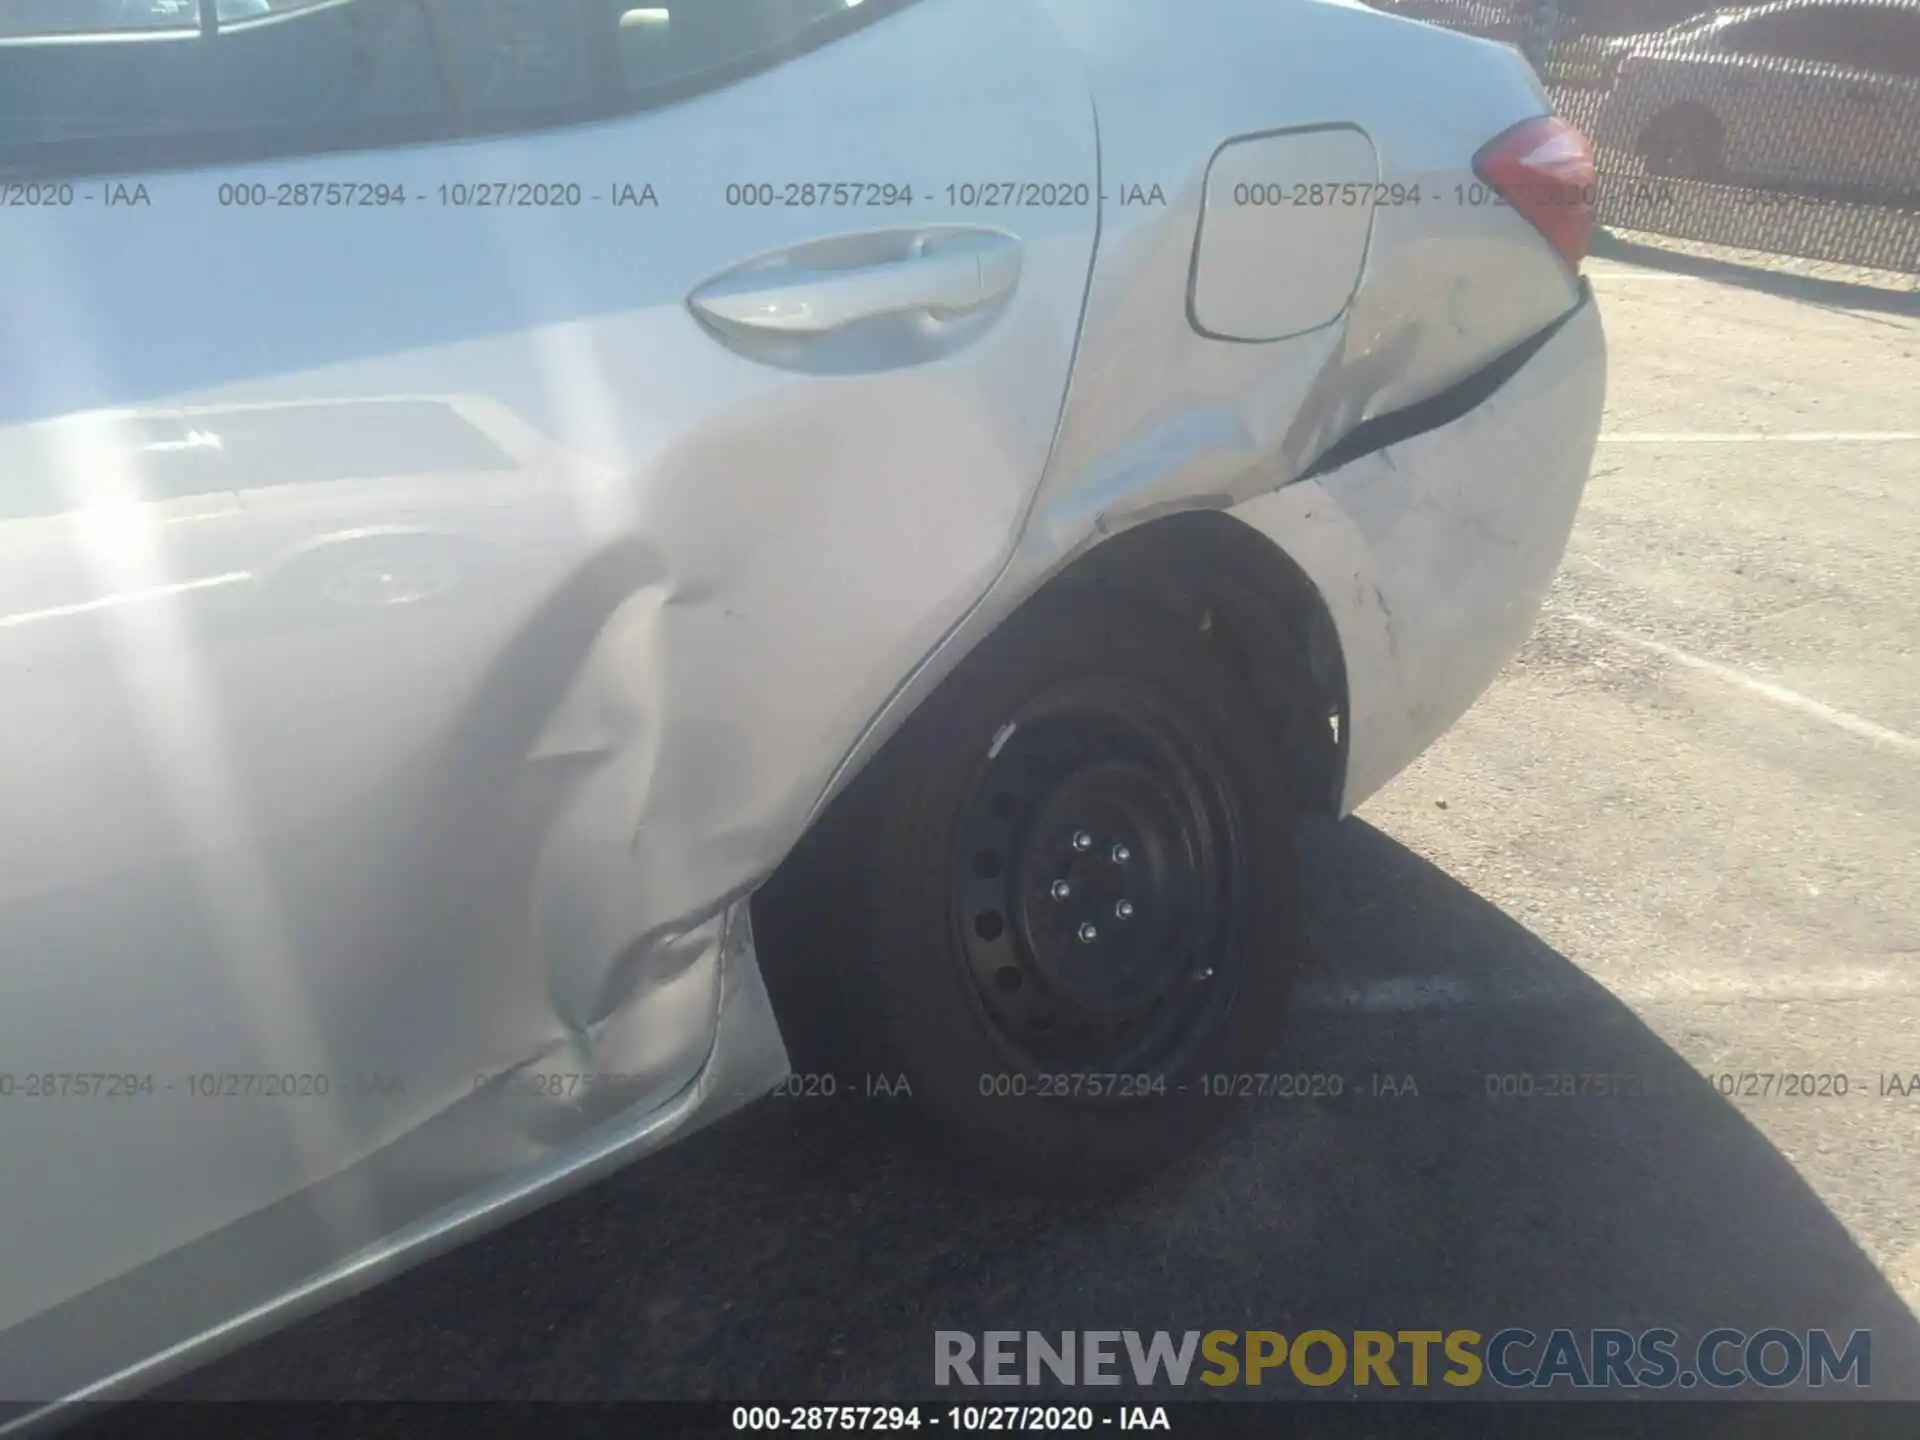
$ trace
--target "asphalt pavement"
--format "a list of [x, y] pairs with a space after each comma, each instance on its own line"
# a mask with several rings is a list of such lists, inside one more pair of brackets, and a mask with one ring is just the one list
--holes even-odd
[[901, 1398], [930, 1392], [934, 1330], [1555, 1328], [1873, 1330], [1873, 1394], [1920, 1395], [1920, 1093], [1889, 1093], [1920, 1071], [1920, 311], [1821, 281], [1799, 289], [1725, 271], [1654, 268], [1615, 258], [1590, 265], [1612, 345], [1611, 399], [1596, 470], [1563, 573], [1532, 640], [1456, 730], [1352, 820], [1308, 833], [1316, 972], [1275, 1055], [1275, 1069], [1341, 1076], [1339, 1099], [1254, 1099], [1194, 1162], [1106, 1205], [1012, 1199], [954, 1183], [910, 1149], [878, 1143], [845, 1104], [773, 1100], [650, 1161], [172, 1385], [169, 1398]]

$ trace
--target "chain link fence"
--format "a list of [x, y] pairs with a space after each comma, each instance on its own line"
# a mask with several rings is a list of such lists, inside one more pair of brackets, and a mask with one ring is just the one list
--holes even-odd
[[1682, 0], [1373, 0], [1377, 8], [1515, 45], [1532, 60], [1560, 114], [1593, 141], [1599, 166], [1598, 215], [1604, 225], [1729, 246], [1920, 275], [1920, 0], [1779, 0], [1736, 8], [1703, 10]]

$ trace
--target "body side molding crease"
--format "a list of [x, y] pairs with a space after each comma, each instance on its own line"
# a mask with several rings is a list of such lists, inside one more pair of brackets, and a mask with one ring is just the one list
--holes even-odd
[[1453, 423], [1489, 400], [1574, 317], [1593, 302], [1590, 282], [1582, 276], [1580, 301], [1555, 321], [1497, 357], [1490, 364], [1427, 399], [1364, 421], [1330, 446], [1291, 482], [1320, 478], [1363, 457]]

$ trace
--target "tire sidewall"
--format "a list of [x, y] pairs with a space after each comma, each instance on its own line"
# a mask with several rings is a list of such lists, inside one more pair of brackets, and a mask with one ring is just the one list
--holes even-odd
[[[1252, 1068], [1269, 1050], [1301, 962], [1299, 871], [1292, 784], [1279, 727], [1266, 722], [1252, 689], [1205, 633], [1102, 591], [1045, 595], [974, 653], [902, 731], [884, 759], [884, 804], [877, 807], [865, 951], [873, 1008], [855, 1021], [872, 1027], [881, 1061], [909, 1077], [915, 1099], [967, 1139], [1033, 1170], [1106, 1172], [1148, 1170], [1200, 1138], [1227, 1103], [1204, 1095], [1200, 1077]], [[1119, 680], [1144, 689], [1178, 712], [1233, 796], [1237, 880], [1221, 969], [1234, 986], [1179, 1069], [1164, 1073], [1165, 1093], [1095, 1102], [1056, 1098], [1061, 1073], [1019, 1063], [998, 1043], [963, 967], [948, 886], [956, 826], [979, 763], [1008, 718], [1034, 697], [1064, 683]]]

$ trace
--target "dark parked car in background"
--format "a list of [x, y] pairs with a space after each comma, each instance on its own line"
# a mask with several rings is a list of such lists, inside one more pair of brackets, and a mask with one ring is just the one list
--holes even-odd
[[1920, 4], [1885, 0], [1779, 0], [1769, 4], [1720, 11], [1659, 34], [1627, 37], [1608, 47], [1610, 85], [1592, 132], [1599, 146], [1637, 156], [1653, 174], [1766, 188], [1811, 189], [1887, 200], [1920, 194]]
[[1911, 274], [1920, 273], [1920, 0], [1786, 0], [1717, 7], [1690, 0], [1551, 0], [1551, 24], [1521, 0], [1367, 0], [1375, 8], [1514, 46], [1529, 57], [1555, 111], [1594, 141], [1598, 165], [1597, 218], [1610, 228]]
[[1698, 0], [1562, 0], [1561, 8], [1570, 32], [1576, 35], [1612, 38], [1659, 32], [1699, 19], [1713, 12], [1713, 7]]
[[[1699, 16], [1707, 7], [1698, 0], [1559, 0], [1565, 35], [1613, 37], [1659, 31]], [[1524, 6], [1520, 0], [1379, 0], [1377, 7], [1411, 18], [1500, 39], [1515, 39], [1524, 27]]]

